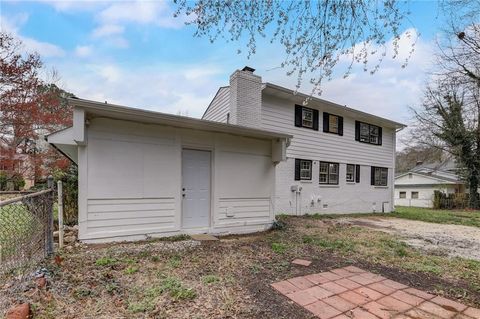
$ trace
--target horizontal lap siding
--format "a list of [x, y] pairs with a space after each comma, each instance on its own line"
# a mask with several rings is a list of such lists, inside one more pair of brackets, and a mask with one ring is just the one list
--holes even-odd
[[[308, 105], [319, 109], [321, 113], [324, 111], [344, 117], [344, 135], [340, 136], [333, 134], [323, 132], [321, 123], [318, 131], [294, 126], [294, 103], [286, 100], [265, 96], [262, 108], [262, 128], [269, 130], [290, 134], [294, 136], [289, 147], [287, 149], [287, 156], [293, 158], [298, 158], [313, 159], [344, 163], [349, 163], [388, 167], [393, 167], [393, 153], [394, 149], [393, 136], [394, 130], [383, 127], [383, 138], [382, 145], [380, 146], [361, 143], [355, 140], [355, 118], [351, 118], [340, 112], [340, 110], [336, 112], [330, 109], [322, 108], [322, 105]], [[370, 124], [376, 124], [374, 121]]]
[[[275, 208], [275, 213], [300, 214], [325, 213], [354, 213], [378, 211], [390, 211], [393, 205], [392, 200], [393, 185], [390, 178], [388, 187], [375, 187], [370, 184], [371, 166], [389, 167], [389, 177], [393, 177], [394, 157], [394, 128], [383, 127], [382, 146], [361, 143], [355, 140], [355, 120], [363, 121], [371, 124], [378, 125], [373, 118], [369, 121], [368, 116], [356, 119], [356, 115], [344, 110], [312, 101], [308, 106], [319, 110], [320, 114], [319, 131], [294, 126], [294, 118], [295, 102], [264, 94], [262, 108], [262, 129], [270, 130], [293, 135], [290, 145], [287, 149], [287, 161], [276, 165]], [[327, 186], [319, 184], [319, 161], [340, 163], [339, 184]], [[343, 117], [343, 136], [323, 132], [322, 112], [325, 112]], [[311, 181], [298, 181], [294, 180], [295, 158], [309, 159], [313, 161]], [[349, 183], [345, 182], [346, 164], [352, 164], [361, 165], [361, 183]], [[293, 185], [298, 185], [302, 187], [302, 191], [298, 193], [290, 191]]]
[[229, 102], [230, 96], [228, 87], [220, 88], [217, 94], [212, 101], [208, 109], [204, 115], [202, 119], [207, 120], [221, 122], [227, 122], [227, 115], [229, 112]]
[[112, 235], [117, 232], [131, 231], [140, 233], [157, 232], [160, 230], [168, 230], [174, 228], [175, 204], [174, 198], [151, 198], [147, 199], [96, 199], [87, 201], [87, 222], [89, 233], [104, 232]]
[[[231, 222], [262, 223], [268, 223], [270, 216], [270, 198], [249, 198], [241, 199], [235, 198], [231, 199], [223, 198], [219, 198], [218, 222], [218, 226], [222, 226]], [[234, 215], [231, 217], [227, 216], [227, 209], [230, 215]]]

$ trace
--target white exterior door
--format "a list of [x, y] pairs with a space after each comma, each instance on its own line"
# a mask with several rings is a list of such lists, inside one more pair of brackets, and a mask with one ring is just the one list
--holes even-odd
[[184, 149], [182, 153], [182, 228], [193, 228], [208, 227], [210, 223], [210, 217], [211, 161], [211, 151], [205, 151]]

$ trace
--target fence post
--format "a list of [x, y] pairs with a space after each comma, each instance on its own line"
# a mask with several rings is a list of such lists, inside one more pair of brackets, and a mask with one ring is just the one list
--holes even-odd
[[63, 214], [63, 187], [62, 182], [60, 179], [57, 183], [58, 206], [58, 216], [59, 236], [59, 246], [60, 250], [63, 246], [64, 242], [64, 235]]
[[46, 239], [47, 243], [46, 248], [47, 256], [51, 256], [53, 253], [53, 215], [54, 189], [54, 185], [53, 176], [49, 175], [47, 179], [47, 184], [51, 191], [50, 197], [50, 201], [49, 205], [47, 209], [48, 218]]

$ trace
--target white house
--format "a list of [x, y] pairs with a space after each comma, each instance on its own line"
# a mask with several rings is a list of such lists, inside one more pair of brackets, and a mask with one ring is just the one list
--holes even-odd
[[[269, 83], [263, 83], [261, 77], [255, 74], [253, 69], [247, 67], [236, 71], [230, 77], [230, 85], [220, 88], [203, 115], [202, 119], [269, 130], [294, 136], [287, 150], [287, 160], [278, 164], [276, 169], [275, 188], [275, 212], [296, 215], [311, 213], [389, 212], [393, 209], [394, 197], [394, 179], [396, 132], [405, 126], [396, 122], [324, 100], [293, 92], [292, 90]], [[302, 105], [309, 98], [307, 107]]]
[[395, 205], [402, 206], [425, 207], [433, 207], [434, 191], [437, 190], [447, 194], [465, 193], [466, 189], [464, 183], [457, 174], [457, 169], [453, 161], [446, 161], [442, 163], [422, 164], [407, 172], [399, 175], [395, 177]]
[[271, 226], [276, 209], [274, 205], [275, 167], [286, 158], [286, 147], [291, 136], [287, 133], [282, 133], [166, 114], [73, 98], [69, 102], [74, 108], [74, 126], [47, 136], [49, 143], [79, 165], [79, 239], [86, 242], [145, 239], [151, 236], [164, 236], [185, 233], [238, 233], [265, 230]]

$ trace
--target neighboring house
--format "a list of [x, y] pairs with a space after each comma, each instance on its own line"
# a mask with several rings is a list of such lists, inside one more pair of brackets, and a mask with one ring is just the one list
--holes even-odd
[[[311, 213], [391, 212], [393, 208], [394, 198], [394, 179], [396, 132], [406, 126], [396, 122], [304, 94], [294, 94], [294, 91], [271, 83], [262, 83], [261, 76], [255, 75], [253, 69], [247, 67], [236, 71], [230, 76], [230, 85], [220, 88], [202, 117], [203, 119], [269, 130], [293, 136], [287, 151], [287, 160], [278, 164], [276, 168], [275, 185], [275, 212], [296, 215]], [[308, 106], [303, 105], [308, 98]]]
[[[35, 181], [34, 177], [35, 173], [34, 164], [32, 160], [32, 156], [28, 154], [15, 153], [13, 156], [4, 155], [9, 153], [6, 146], [0, 145], [0, 173], [6, 174], [7, 176], [11, 177], [11, 175], [18, 175], [22, 177], [25, 183], [21, 190], [27, 190], [35, 185]], [[4, 186], [6, 190], [14, 190], [14, 183], [10, 181]]]
[[87, 242], [146, 239], [150, 236], [164, 236], [185, 233], [241, 233], [265, 230], [271, 227], [276, 211], [274, 206], [275, 166], [286, 158], [286, 147], [291, 136], [287, 133], [279, 133], [231, 124], [226, 124], [78, 99], [70, 99], [69, 103], [74, 109], [73, 127], [52, 134], [47, 137], [47, 141], [78, 165], [79, 179], [79, 240]]
[[434, 190], [442, 191], [447, 194], [466, 193], [465, 185], [458, 175], [456, 166], [454, 160], [446, 160], [446, 161], [427, 164], [421, 163], [411, 170], [405, 173], [399, 174], [395, 179], [395, 205], [403, 206], [426, 207], [433, 207]]

